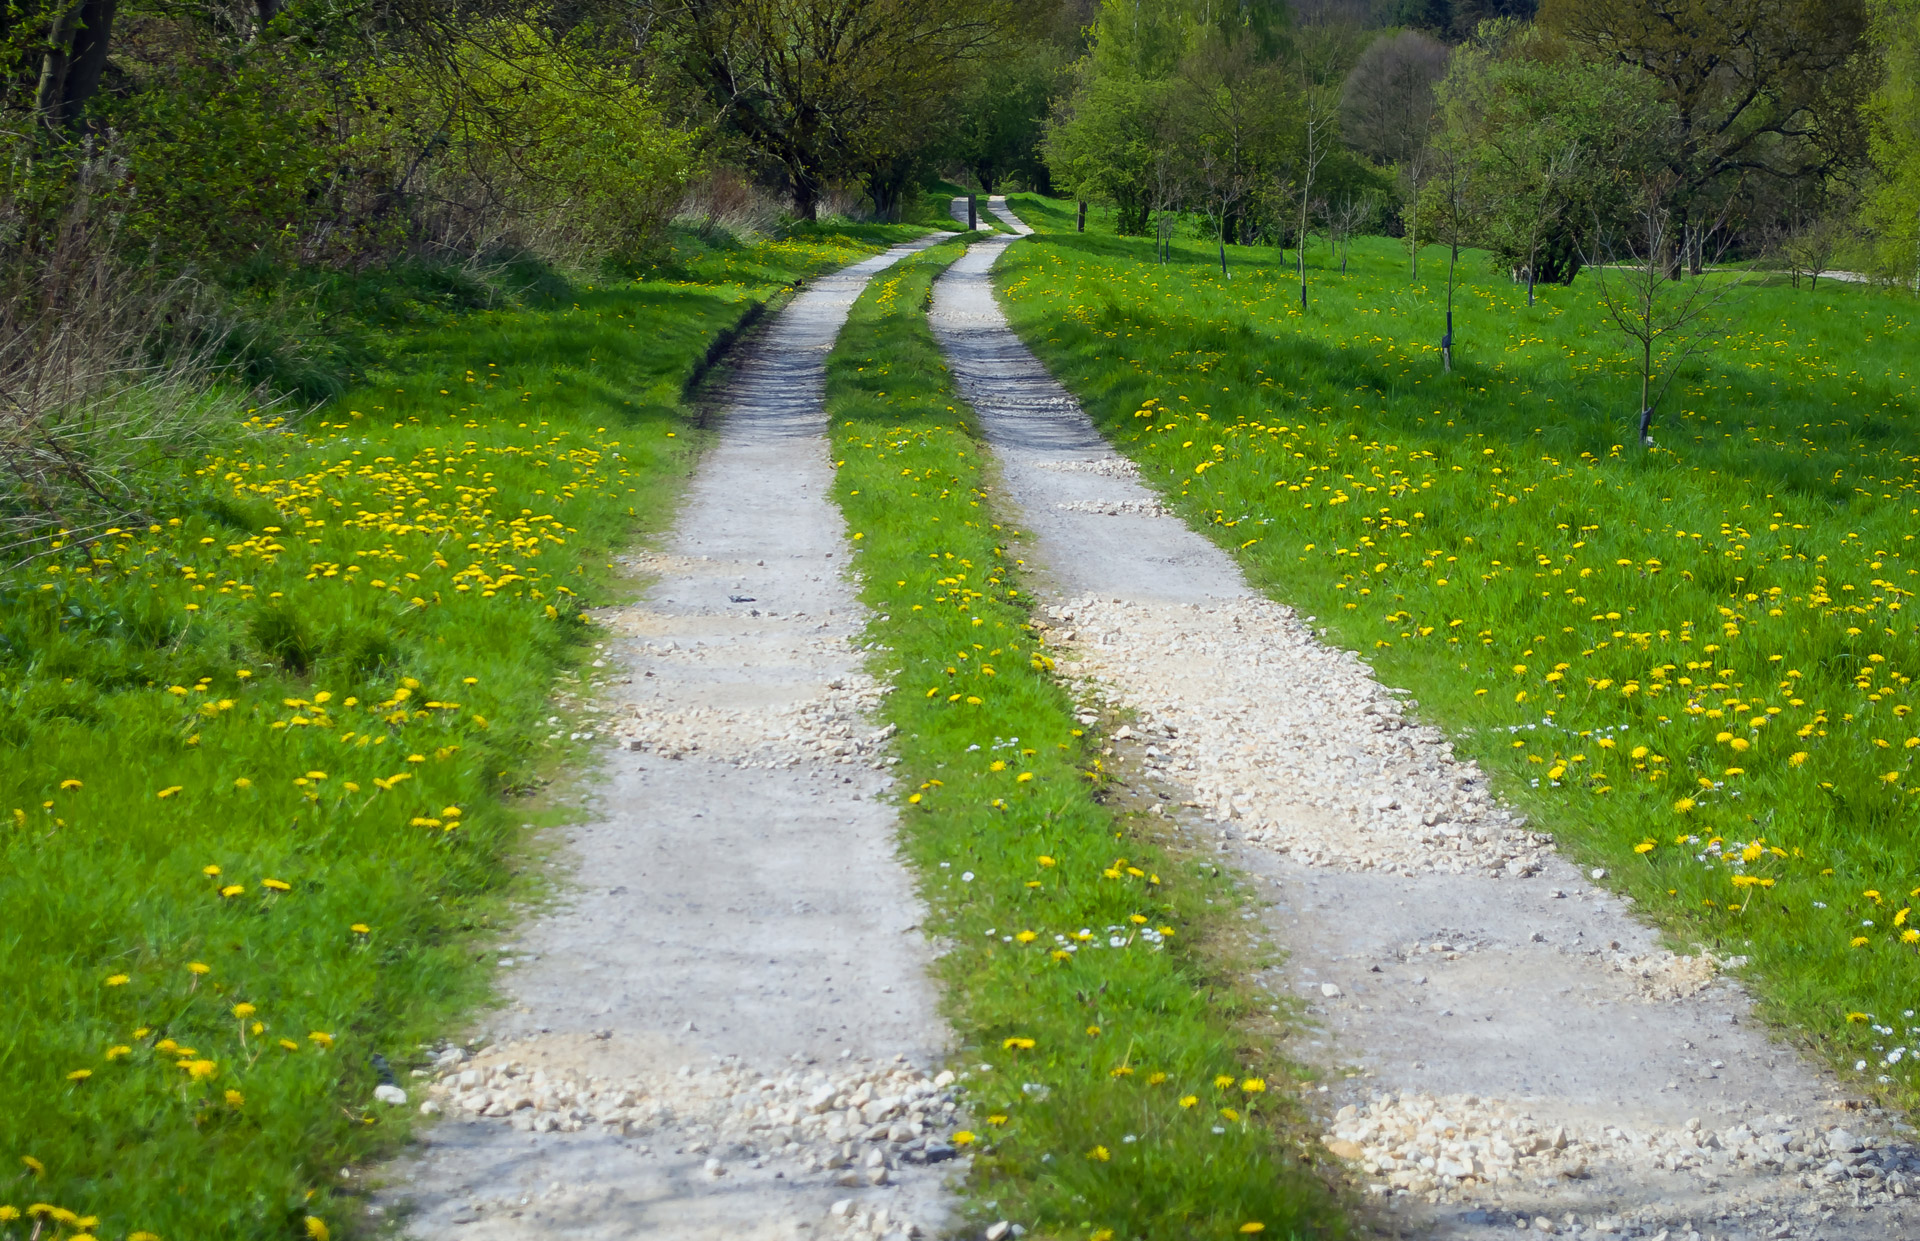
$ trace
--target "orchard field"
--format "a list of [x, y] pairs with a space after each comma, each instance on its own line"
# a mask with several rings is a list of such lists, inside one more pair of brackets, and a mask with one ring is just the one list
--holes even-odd
[[1019, 195], [1012, 202], [1041, 235], [1009, 251], [996, 276], [1015, 327], [1171, 505], [1234, 554], [1253, 581], [1371, 661], [1383, 681], [1414, 690], [1427, 713], [1568, 851], [1635, 896], [1676, 942], [1735, 958], [1772, 1013], [1818, 1044], [1843, 1072], [1913, 1100], [1920, 903], [1920, 722], [1913, 717], [1920, 646], [1910, 601], [1920, 589], [1920, 402], [1915, 300], [1847, 283], [1754, 282], [1734, 294], [1724, 336], [1677, 373], [1646, 449], [1634, 441], [1638, 377], [1626, 341], [1603, 317], [1590, 277], [1540, 291], [1537, 305], [1473, 251], [1462, 255], [1452, 374], [1440, 366], [1447, 253], [1428, 246], [1412, 280], [1404, 242], [1362, 238], [1344, 275], [1316, 245], [1304, 314], [1290, 252], [1233, 247], [1224, 281], [1209, 243], [1175, 243], [1172, 262], [1156, 264], [1151, 240], [1118, 238], [1098, 215], [1077, 235], [1072, 204]]

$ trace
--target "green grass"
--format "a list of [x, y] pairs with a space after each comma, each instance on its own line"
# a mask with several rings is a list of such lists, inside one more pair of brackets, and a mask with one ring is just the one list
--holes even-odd
[[616, 589], [606, 554], [663, 522], [700, 439], [682, 403], [683, 380], [714, 334], [794, 278], [840, 266], [919, 229], [824, 229], [746, 250], [698, 249], [656, 273], [563, 289], [551, 303], [445, 317], [377, 340], [381, 361], [356, 388], [296, 426], [255, 422], [214, 455], [152, 480], [152, 522], [73, 545], [0, 579], [0, 981], [12, 1015], [0, 1030], [0, 1207], [50, 1204], [99, 1237], [286, 1238], [311, 1214], [340, 1234], [355, 1217], [336, 1169], [394, 1148], [409, 1116], [371, 1103], [378, 1055], [401, 1074], [490, 991], [483, 939], [503, 920], [527, 812], [512, 795], [563, 752], [546, 724], [551, 686], [591, 635], [580, 610]]
[[1071, 205], [1024, 196], [1016, 204], [1042, 235], [1010, 251], [997, 278], [1020, 333], [1187, 519], [1229, 549], [1262, 590], [1320, 617], [1331, 639], [1364, 654], [1384, 681], [1413, 689], [1428, 713], [1575, 857], [1602, 867], [1681, 943], [1739, 955], [1772, 1016], [1797, 1028], [1846, 1072], [1912, 1106], [1920, 940], [1905, 912], [1920, 893], [1920, 722], [1913, 717], [1920, 652], [1911, 600], [1920, 588], [1920, 409], [1916, 304], [1910, 298], [1828, 281], [1815, 293], [1776, 283], [1751, 289], [1719, 347], [1681, 372], [1656, 423], [1657, 451], [1633, 443], [1637, 383], [1622, 339], [1604, 323], [1590, 281], [1542, 290], [1538, 307], [1469, 254], [1458, 302], [1455, 374], [1439, 368], [1445, 253], [1430, 247], [1412, 284], [1400, 242], [1363, 239], [1344, 277], [1314, 248], [1311, 309], [1301, 314], [1291, 266], [1272, 250], [1234, 249], [1232, 282], [1223, 281], [1203, 245], [1178, 243], [1170, 266], [1153, 265], [1150, 241], [1072, 232]]
[[994, 520], [987, 449], [953, 389], [924, 319], [931, 281], [960, 250], [944, 244], [880, 274], [861, 298], [829, 362], [828, 405], [838, 469], [836, 492], [854, 536], [878, 672], [895, 687], [886, 712], [898, 729], [905, 846], [931, 911], [927, 929], [951, 945], [939, 962], [980, 1145], [973, 1194], [1046, 1236], [1227, 1238], [1258, 1222], [1270, 1236], [1343, 1234], [1333, 1198], [1306, 1167], [1288, 1093], [1289, 1071], [1243, 1023], [1252, 1014], [1228, 981], [1240, 906], [1231, 882], [1173, 854], [1101, 803], [1102, 773], [1028, 616], [1013, 533]]

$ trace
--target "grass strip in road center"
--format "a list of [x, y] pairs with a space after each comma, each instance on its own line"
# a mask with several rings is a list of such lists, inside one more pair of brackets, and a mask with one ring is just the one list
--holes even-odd
[[1917, 518], [1920, 514], [1920, 320], [1909, 297], [1849, 284], [1753, 287], [1707, 355], [1680, 368], [1649, 450], [1634, 442], [1638, 363], [1599, 305], [1591, 279], [1540, 291], [1538, 305], [1478, 253], [1463, 257], [1452, 375], [1442, 372], [1435, 344], [1444, 324], [1444, 258], [1410, 284], [1402, 242], [1358, 239], [1348, 271], [1311, 267], [1312, 308], [1300, 311], [1297, 276], [1267, 247], [1235, 247], [1233, 280], [1222, 281], [1207, 249], [1182, 243], [1168, 264], [1153, 263], [1150, 240], [1075, 233], [1071, 204], [1025, 196], [1016, 205], [1041, 235], [1011, 252], [998, 271], [1013, 324], [1168, 503], [1227, 550], [1263, 590], [1321, 618], [1331, 640], [1365, 655], [1386, 683], [1405, 687], [1539, 824], [1641, 901], [1678, 942], [1741, 958], [1773, 1016], [1807, 1031], [1841, 1070], [1913, 1107], [1920, 1099], [1920, 927], [1920, 754]]
[[151, 519], [68, 544], [0, 580], [0, 985], [10, 1011], [0, 1030], [0, 1237], [288, 1238], [350, 1232], [359, 1206], [336, 1170], [393, 1147], [409, 1115], [371, 1098], [382, 1073], [399, 1075], [489, 987], [475, 932], [500, 925], [524, 815], [502, 796], [560, 755], [546, 721], [555, 678], [582, 649], [581, 609], [612, 588], [607, 552], [663, 520], [698, 439], [681, 403], [682, 384], [713, 335], [794, 278], [844, 265], [918, 230], [871, 229], [687, 253], [675, 267], [388, 338], [388, 361], [358, 389], [300, 422], [240, 428], [214, 452], [156, 479]]
[[837, 468], [836, 494], [851, 528], [879, 671], [893, 687], [886, 711], [898, 729], [904, 841], [930, 910], [928, 930], [948, 946], [939, 963], [977, 1129], [976, 1194], [998, 1201], [994, 1212], [1050, 1236], [1120, 1238], [1339, 1235], [1344, 1228], [1333, 1197], [1304, 1164], [1283, 1065], [1246, 1049], [1234, 1019], [1243, 1011], [1208, 948], [1231, 940], [1239, 923], [1233, 888], [1134, 832], [1097, 799], [1101, 772], [1030, 619], [1011, 533], [993, 520], [988, 452], [954, 390], [925, 320], [931, 282], [959, 252], [945, 244], [881, 273], [858, 302], [829, 362], [828, 403]]

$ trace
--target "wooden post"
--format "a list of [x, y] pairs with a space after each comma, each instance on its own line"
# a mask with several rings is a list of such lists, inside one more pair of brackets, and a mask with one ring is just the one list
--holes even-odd
[[976, 195], [969, 193], [968, 198], [968, 225], [970, 231], [978, 228], [977, 203]]
[[1087, 211], [1088, 203], [1084, 200], [1078, 201], [1078, 211], [1076, 232], [1081, 233], [1085, 233]]

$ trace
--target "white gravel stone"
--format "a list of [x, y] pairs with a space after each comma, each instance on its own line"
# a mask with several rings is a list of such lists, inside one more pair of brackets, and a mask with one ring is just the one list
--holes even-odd
[[1117, 601], [1089, 596], [1047, 610], [1043, 640], [1064, 650], [1063, 670], [1091, 679], [1100, 693], [1137, 715], [1132, 728], [1159, 753], [1146, 766], [1232, 834], [1306, 864], [1413, 874], [1475, 872], [1517, 878], [1533, 874], [1548, 852], [1550, 838], [1531, 831], [1489, 796], [1483, 772], [1455, 757], [1442, 733], [1407, 720], [1401, 701], [1377, 685], [1369, 667], [1349, 652], [1323, 645], [1290, 608], [1262, 599], [1221, 600], [1208, 605]]

